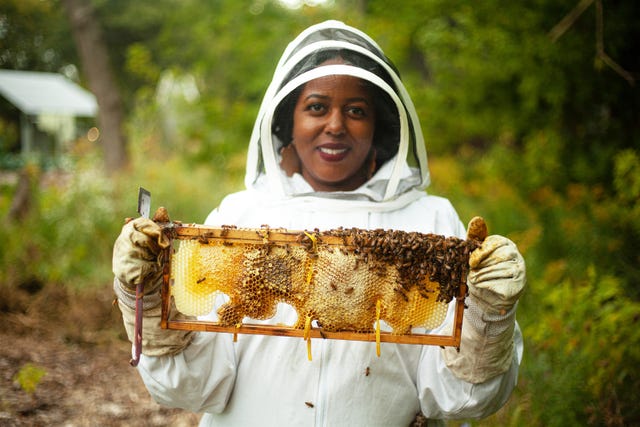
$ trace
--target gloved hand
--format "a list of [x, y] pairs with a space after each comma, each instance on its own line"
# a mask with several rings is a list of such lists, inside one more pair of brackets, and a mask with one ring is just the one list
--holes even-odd
[[150, 294], [154, 291], [158, 290], [161, 283], [162, 271], [158, 259], [162, 249], [167, 248], [170, 244], [168, 239], [162, 232], [161, 227], [150, 219], [140, 217], [125, 224], [114, 245], [112, 264], [114, 274], [123, 286], [123, 290], [135, 294], [136, 286], [140, 283], [145, 283], [145, 295]]
[[526, 281], [525, 263], [515, 244], [504, 236], [493, 235], [486, 238], [481, 246], [471, 254], [469, 262], [471, 268], [467, 280], [469, 295], [466, 301], [468, 307], [465, 311], [459, 352], [454, 348], [443, 349], [443, 357], [448, 367], [457, 377], [472, 383], [480, 383], [503, 373], [509, 369], [513, 360], [516, 306], [518, 299], [523, 292]]
[[469, 263], [471, 268], [467, 280], [469, 293], [481, 307], [485, 313], [498, 314], [503, 315], [513, 307], [524, 289], [525, 283], [525, 263], [515, 244], [504, 236], [493, 235], [486, 238], [480, 248], [471, 253]]
[[188, 331], [166, 330], [160, 328], [161, 310], [161, 302], [160, 289], [162, 285], [162, 268], [159, 262], [161, 251], [169, 246], [169, 240], [162, 232], [162, 228], [152, 220], [145, 218], [137, 218], [124, 225], [114, 245], [112, 267], [115, 276], [114, 289], [122, 313], [124, 325], [130, 341], [134, 342], [135, 332], [134, 328], [135, 319], [136, 285], [144, 284], [143, 310], [142, 353], [146, 355], [157, 356], [176, 353], [182, 350], [190, 341], [192, 333]]

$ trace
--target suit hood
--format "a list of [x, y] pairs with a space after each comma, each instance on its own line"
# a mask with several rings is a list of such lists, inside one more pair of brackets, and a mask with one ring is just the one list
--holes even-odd
[[[278, 63], [271, 82], [266, 91], [252, 133], [248, 151], [245, 184], [248, 189], [261, 189], [283, 197], [310, 196], [367, 200], [378, 202], [393, 200], [412, 190], [424, 190], [430, 182], [426, 150], [420, 124], [413, 104], [394, 65], [372, 39], [364, 33], [341, 22], [332, 20], [315, 25], [306, 29], [288, 45]], [[381, 154], [378, 167], [374, 175], [358, 189], [347, 192], [315, 192], [298, 173], [290, 177], [280, 168], [280, 149], [289, 143], [287, 139], [292, 125], [292, 112], [288, 106], [304, 84], [311, 80], [332, 75], [345, 75], [357, 77], [370, 83], [379, 92], [377, 109], [381, 109], [385, 121], [376, 125], [378, 150]], [[324, 61], [333, 56], [339, 56], [344, 59], [343, 63], [324, 65]]]

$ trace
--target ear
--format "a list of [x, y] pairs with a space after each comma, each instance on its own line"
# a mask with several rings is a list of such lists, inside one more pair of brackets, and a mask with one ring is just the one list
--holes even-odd
[[301, 173], [301, 163], [296, 150], [292, 142], [282, 148], [280, 152], [282, 160], [281, 159], [280, 165], [281, 169], [290, 177], [295, 173]]

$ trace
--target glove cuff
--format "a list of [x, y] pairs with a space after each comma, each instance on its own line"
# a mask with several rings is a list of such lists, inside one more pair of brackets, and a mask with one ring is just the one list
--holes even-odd
[[464, 314], [464, 322], [465, 326], [473, 328], [489, 337], [496, 337], [500, 336], [509, 329], [512, 329], [515, 322], [517, 307], [517, 301], [508, 311], [504, 310], [498, 311], [487, 305], [481, 300], [476, 298], [470, 294], [465, 301], [467, 305]]
[[[117, 278], [114, 278], [113, 289], [120, 304], [125, 306], [132, 310], [135, 310], [136, 304], [136, 296], [135, 291], [131, 293], [131, 289], [125, 285]], [[163, 281], [161, 280], [155, 282], [152, 286], [145, 286], [145, 293], [142, 298], [143, 304], [143, 311], [147, 311], [160, 306], [162, 299], [159, 291]]]
[[[189, 345], [195, 333], [192, 331], [187, 331], [167, 329], [162, 329], [160, 325], [161, 317], [161, 307], [158, 306], [144, 311], [142, 326], [142, 354], [149, 356], [161, 356], [177, 354]], [[135, 336], [135, 311], [126, 305], [119, 301], [119, 306], [122, 314], [123, 322], [128, 338], [132, 343]], [[178, 315], [178, 319], [187, 319], [187, 317], [182, 315]]]
[[448, 347], [442, 350], [442, 356], [447, 366], [456, 377], [471, 383], [481, 383], [508, 371], [513, 361], [516, 305], [504, 314], [483, 311], [481, 303], [479, 305], [471, 295], [467, 300], [469, 307], [465, 310], [461, 341], [459, 349]]

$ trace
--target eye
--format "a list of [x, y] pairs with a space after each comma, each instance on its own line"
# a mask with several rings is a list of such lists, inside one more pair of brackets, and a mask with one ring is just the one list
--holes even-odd
[[348, 110], [350, 114], [361, 116], [363, 116], [366, 114], [364, 110], [365, 109], [363, 109], [359, 107], [350, 107]]
[[309, 111], [312, 113], [317, 114], [321, 114], [326, 111], [326, 107], [324, 104], [316, 102], [317, 103], [311, 103], [306, 106], [305, 110]]
[[349, 116], [353, 118], [364, 118], [368, 117], [369, 113], [368, 108], [366, 107], [356, 105], [346, 106], [346, 111]]

